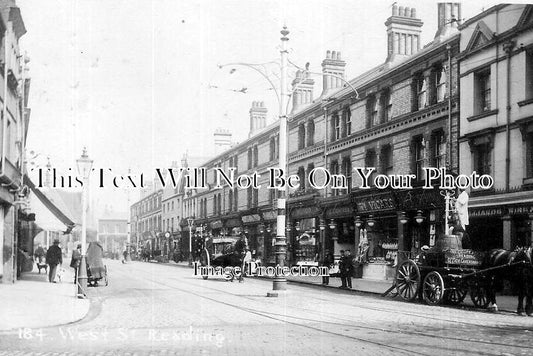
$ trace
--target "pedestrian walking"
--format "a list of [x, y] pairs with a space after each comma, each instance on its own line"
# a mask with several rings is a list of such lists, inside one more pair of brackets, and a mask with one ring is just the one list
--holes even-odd
[[74, 269], [74, 284], [78, 283], [77, 282], [78, 272], [81, 261], [81, 249], [82, 245], [78, 244], [76, 249], [73, 250], [71, 258], [70, 267]]
[[46, 261], [49, 266], [49, 283], [55, 283], [56, 274], [57, 270], [57, 266], [62, 264], [62, 251], [59, 245], [59, 241], [57, 238], [53, 243], [48, 250], [46, 254]]
[[344, 251], [345, 255], [344, 257], [345, 259], [344, 263], [345, 273], [345, 279], [347, 287], [347, 288], [351, 289], [352, 287], [352, 278], [354, 270], [353, 260], [352, 257], [351, 252], [350, 250], [346, 250]]
[[[319, 264], [322, 266], [327, 267], [329, 273], [329, 270], [334, 262], [334, 260], [333, 256], [330, 252], [329, 249], [326, 249], [320, 259]], [[330, 274], [322, 276], [322, 284], [326, 286], [329, 284], [329, 275]]]
[[128, 254], [128, 250], [126, 247], [125, 250], [123, 252], [123, 258], [122, 262], [123, 264], [127, 262], [128, 255], [129, 253]]

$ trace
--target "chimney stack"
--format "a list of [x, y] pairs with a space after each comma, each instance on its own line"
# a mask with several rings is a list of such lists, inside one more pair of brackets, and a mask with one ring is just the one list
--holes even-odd
[[296, 76], [292, 83], [293, 91], [292, 98], [293, 96], [293, 101], [292, 112], [297, 111], [301, 107], [307, 105], [311, 103], [313, 99], [313, 93], [314, 79], [309, 78], [309, 74], [307, 71], [299, 70], [296, 72]]
[[322, 61], [323, 83], [323, 90], [321, 96], [326, 96], [337, 89], [343, 87], [343, 82], [340, 78], [344, 78], [346, 61], [341, 60], [341, 52], [327, 50], [326, 54], [326, 58]]
[[187, 153], [184, 153], [181, 159], [181, 167], [184, 168], [188, 168], [188, 164]]
[[214, 133], [215, 155], [219, 155], [220, 154], [231, 147], [231, 143], [232, 135], [229, 129], [217, 128]]
[[392, 8], [392, 16], [388, 18], [385, 24], [387, 27], [387, 39], [388, 45], [387, 62], [394, 62], [408, 57], [414, 54], [420, 50], [420, 35], [423, 22], [416, 17], [416, 9], [414, 8], [399, 6], [395, 4]]
[[458, 33], [458, 28], [459, 22], [461, 18], [461, 4], [457, 2], [449, 2], [445, 3], [438, 3], [438, 29], [435, 35], [435, 39], [438, 41], [442, 41], [452, 35]]
[[256, 133], [266, 127], [266, 115], [268, 111], [263, 102], [259, 101], [252, 102], [252, 106], [249, 111], [250, 117], [250, 126], [249, 137], [252, 137]]

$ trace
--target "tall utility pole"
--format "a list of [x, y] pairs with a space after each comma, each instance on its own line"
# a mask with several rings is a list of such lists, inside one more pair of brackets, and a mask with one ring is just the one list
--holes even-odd
[[[287, 118], [285, 101], [288, 99], [287, 90], [287, 45], [289, 32], [285, 25], [281, 31], [281, 48], [280, 52], [281, 58], [281, 67], [279, 111], [279, 168], [283, 171], [285, 176], [288, 176], [287, 157]], [[287, 186], [280, 188], [277, 204], [277, 230], [275, 247], [276, 249], [276, 264], [281, 267], [284, 267], [286, 254], [286, 206]], [[283, 274], [276, 273], [273, 283], [273, 289], [266, 294], [270, 297], [277, 297], [280, 291], [286, 291], [287, 280]]]

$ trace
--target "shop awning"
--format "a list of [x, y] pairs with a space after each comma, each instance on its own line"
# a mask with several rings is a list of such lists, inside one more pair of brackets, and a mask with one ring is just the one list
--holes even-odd
[[62, 211], [40, 190], [33, 183], [27, 176], [24, 176], [24, 184], [28, 186], [33, 193], [29, 197], [31, 210], [35, 215], [35, 222], [41, 229], [52, 231], [63, 231], [66, 235], [73, 229], [76, 224]]

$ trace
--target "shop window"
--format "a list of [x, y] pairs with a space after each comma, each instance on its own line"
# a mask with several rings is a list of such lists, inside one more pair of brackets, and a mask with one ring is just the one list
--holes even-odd
[[213, 208], [213, 215], [216, 215], [217, 213], [217, 206], [218, 208], [217, 201], [217, 197], [218, 199], [217, 195], [214, 195]]
[[248, 151], [248, 169], [251, 169], [252, 167], [253, 157], [252, 148], [249, 148]]
[[251, 186], [247, 188], [247, 208], [250, 209], [252, 208], [253, 204], [253, 189]]
[[393, 174], [393, 164], [392, 149], [390, 144], [387, 144], [381, 148], [381, 172], [384, 174], [389, 175]]
[[229, 190], [228, 203], [228, 209], [231, 213], [233, 210], [233, 190], [231, 189]]
[[304, 167], [300, 166], [298, 169], [297, 174], [299, 178], [299, 190], [304, 191], [305, 189], [305, 171]]
[[311, 119], [307, 125], [307, 146], [311, 146], [314, 145], [315, 126], [313, 119], [312, 121]]
[[431, 141], [431, 154], [432, 156], [431, 163], [433, 167], [440, 168], [445, 167], [446, 161], [445, 163], [446, 153], [446, 143], [444, 134], [444, 130], [438, 130], [432, 134]]
[[313, 171], [315, 167], [314, 168], [314, 163], [309, 163], [307, 169], [307, 175], [306, 180], [307, 182], [307, 177], [309, 176], [310, 172], [312, 172]]
[[525, 79], [526, 89], [526, 99], [533, 99], [533, 49], [530, 49], [530, 50], [526, 52], [526, 75]]
[[386, 89], [382, 94], [380, 98], [381, 102], [381, 116], [382, 114], [381, 121], [383, 123], [389, 121], [392, 117], [392, 106], [390, 90]]
[[412, 148], [412, 158], [413, 170], [417, 180], [423, 180], [423, 172], [422, 168], [424, 167], [424, 151], [425, 141], [422, 136], [418, 136], [413, 139]]
[[474, 85], [475, 91], [474, 100], [475, 110], [475, 114], [480, 114], [486, 111], [491, 111], [491, 75], [490, 69], [475, 73], [474, 78], [475, 82]]
[[273, 207], [276, 200], [277, 189], [269, 189], [269, 204], [272, 208]]
[[299, 150], [304, 148], [305, 146], [305, 126], [304, 124], [300, 124], [298, 128], [298, 148]]
[[252, 200], [253, 207], [257, 207], [258, 205], [258, 189], [252, 189], [253, 201]]

